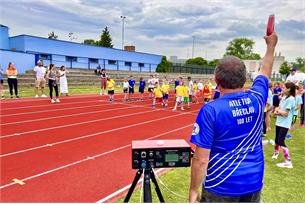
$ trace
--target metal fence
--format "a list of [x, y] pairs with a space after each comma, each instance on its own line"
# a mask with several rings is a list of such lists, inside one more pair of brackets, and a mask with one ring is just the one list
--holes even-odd
[[171, 67], [170, 65], [169, 72], [174, 73], [183, 73], [200, 74], [214, 74], [214, 72], [215, 68], [213, 67], [208, 66], [190, 65], [177, 63], [173, 63]]

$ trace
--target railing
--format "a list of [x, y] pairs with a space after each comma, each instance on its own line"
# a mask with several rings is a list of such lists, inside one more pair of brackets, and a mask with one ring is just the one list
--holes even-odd
[[183, 73], [200, 74], [214, 74], [214, 67], [207, 66], [191, 65], [175, 63], [173, 63], [172, 66], [170, 66], [169, 72], [174, 73]]

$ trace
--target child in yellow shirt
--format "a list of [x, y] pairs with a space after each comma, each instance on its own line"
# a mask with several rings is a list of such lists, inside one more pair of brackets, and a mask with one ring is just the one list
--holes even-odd
[[109, 77], [107, 77], [107, 84], [109, 99], [110, 102], [113, 102], [114, 100], [114, 95], [115, 81]]
[[176, 90], [176, 100], [175, 107], [173, 109], [174, 112], [177, 108], [179, 102], [180, 106], [181, 104], [181, 110], [184, 110], [183, 105], [184, 107], [184, 102], [183, 104], [184, 98], [184, 88], [183, 83], [185, 82], [181, 81], [180, 81], [178, 86], [177, 86], [175, 90]]
[[153, 90], [154, 97], [152, 107], [155, 108], [156, 102], [158, 102], [162, 103], [162, 96], [163, 98], [162, 90], [158, 82], [155, 83], [155, 88]]
[[198, 82], [194, 81], [193, 86], [193, 92], [192, 90], [193, 95], [192, 99], [193, 101], [191, 102], [195, 103], [198, 103], [198, 97], [197, 96], [198, 92], [198, 88], [197, 83]]
[[189, 110], [190, 106], [189, 91], [189, 87], [185, 84], [184, 83], [183, 89], [184, 99], [184, 103], [187, 103], [187, 107]]
[[162, 88], [163, 96], [163, 106], [166, 108], [168, 105], [169, 87], [169, 84], [167, 80], [164, 80], [163, 83], [162, 87], [160, 88]]

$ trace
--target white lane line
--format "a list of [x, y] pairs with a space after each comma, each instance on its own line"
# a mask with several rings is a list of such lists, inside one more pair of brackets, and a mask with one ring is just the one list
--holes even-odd
[[[130, 184], [122, 188], [107, 196], [96, 202], [97, 203], [103, 203], [120, 194], [126, 191], [130, 188], [132, 184]], [[167, 170], [163, 168], [159, 169], [154, 172], [157, 173], [157, 174], [161, 172], [162, 171]], [[142, 178], [136, 183], [138, 184], [142, 182], [143, 180], [143, 175], [141, 176]]]
[[98, 98], [97, 100], [82, 101], [72, 102], [63, 103], [62, 101], [62, 103], [58, 103], [52, 104], [50, 103], [46, 105], [41, 105], [27, 106], [23, 107], [7, 108], [3, 108], [2, 111], [11, 110], [28, 109], [28, 108], [45, 107], [54, 107], [52, 108], [65, 105], [74, 104], [79, 104], [86, 103], [84, 104], [90, 103], [99, 102]]
[[159, 110], [149, 110], [151, 111], [146, 111], [134, 113], [117, 116], [104, 118], [92, 120], [82, 122], [74, 123], [71, 124], [58, 126], [46, 128], [29, 131], [16, 133], [2, 136], [0, 138], [6, 138], [16, 136], [16, 134], [21, 135], [29, 134], [32, 133], [41, 132], [49, 130], [59, 129], [68, 127], [80, 125], [97, 122], [99, 121], [110, 120], [118, 118], [120, 118], [135, 115], [151, 112], [157, 111]]
[[[94, 159], [111, 153], [112, 153], [131, 146], [130, 144], [128, 145], [122, 146], [103, 153], [92, 156], [88, 156], [91, 158], [86, 157], [85, 159], [79, 160], [69, 164], [61, 166], [57, 168], [52, 169], [38, 174], [32, 175], [34, 176], [27, 177], [23, 179], [18, 179], [21, 180], [23, 182], [39, 177], [56, 171], [67, 168], [68, 167], [76, 165], [89, 160], [91, 161], [93, 157]], [[146, 140], [153, 139], [167, 134], [181, 130], [191, 126], [193, 126], [193, 124], [189, 124], [180, 128], [166, 132], [156, 135], [152, 137], [147, 138]], [[16, 184], [17, 183], [13, 182], [2, 186], [0, 186], [0, 189], [6, 188], [8, 187]]]
[[43, 118], [28, 120], [26, 120], [15, 122], [4, 123], [0, 124], [0, 126], [10, 125], [23, 123], [34, 122], [46, 120], [62, 118], [74, 116], [86, 115], [94, 113], [100, 113], [112, 111], [133, 108], [132, 106], [128, 107], [125, 107], [115, 108], [103, 110], [87, 112], [71, 114], [67, 115], [57, 116]]
[[150, 123], [158, 121], [163, 120], [170, 118], [175, 117], [186, 114], [187, 113], [180, 113], [182, 114], [173, 115], [151, 120], [143, 122], [137, 123], [130, 125], [117, 128], [99, 132], [87, 135], [77, 137], [69, 139], [56, 142], [50, 144], [46, 144], [39, 146], [26, 149], [8, 153], [0, 155], [0, 158], [4, 157], [18, 154], [26, 152], [31, 151], [38, 149], [41, 149], [47, 147], [51, 147], [56, 145], [78, 140], [91, 137], [98, 136], [108, 133], [133, 127]]

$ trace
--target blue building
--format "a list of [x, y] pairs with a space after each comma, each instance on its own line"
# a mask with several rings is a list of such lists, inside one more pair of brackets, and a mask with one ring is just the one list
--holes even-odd
[[58, 66], [64, 65], [69, 68], [75, 68], [94, 69], [99, 66], [106, 69], [111, 70], [139, 71], [146, 72], [155, 72], [157, 65], [161, 62], [162, 56], [153, 54], [137, 52], [126, 51], [118, 49], [106, 48], [72, 42], [45, 38], [27, 35], [21, 35], [10, 37], [9, 34], [9, 27], [0, 24], [0, 65], [5, 70], [9, 62], [14, 62], [15, 66], [18, 70], [19, 73], [23, 73], [27, 70], [31, 70], [39, 59], [43, 60], [45, 65], [52, 63]]

